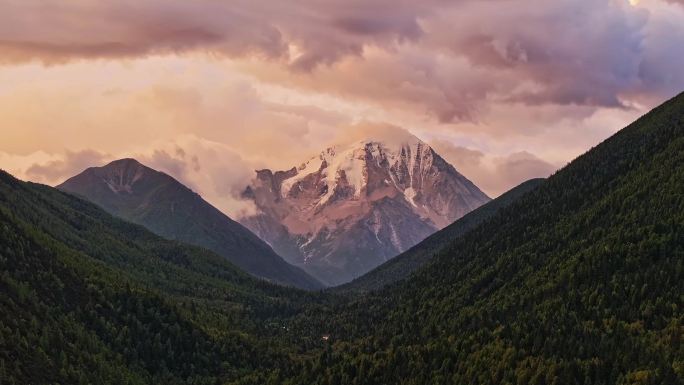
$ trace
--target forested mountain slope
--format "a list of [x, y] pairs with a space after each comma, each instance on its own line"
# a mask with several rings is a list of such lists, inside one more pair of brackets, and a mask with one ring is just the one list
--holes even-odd
[[[684, 384], [684, 234], [684, 95], [678, 95], [566, 166], [529, 194], [498, 213], [492, 219], [451, 243], [427, 266], [409, 279], [325, 313], [318, 311], [321, 330], [328, 329], [335, 343], [315, 360], [290, 371], [291, 383], [348, 384]], [[316, 314], [307, 314], [307, 325]]]
[[240, 377], [284, 359], [272, 337], [280, 333], [278, 317], [291, 315], [303, 304], [313, 300], [306, 292], [276, 286], [248, 276], [221, 257], [206, 250], [159, 238], [142, 227], [115, 218], [90, 203], [46, 186], [21, 182], [0, 170], [0, 378], [3, 384], [93, 384], [210, 384]]
[[433, 256], [456, 239], [495, 215], [498, 211], [512, 203], [541, 184], [545, 179], [532, 179], [517, 186], [495, 199], [472, 211], [445, 228], [430, 236], [415, 246], [403, 253], [366, 274], [351, 282], [331, 290], [338, 293], [351, 292], [359, 293], [379, 289], [389, 284], [408, 277], [415, 271], [431, 260]]

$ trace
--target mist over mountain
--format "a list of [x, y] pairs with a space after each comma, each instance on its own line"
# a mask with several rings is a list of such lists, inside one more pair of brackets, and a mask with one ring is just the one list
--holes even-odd
[[144, 226], [164, 237], [189, 243], [207, 248], [223, 256], [237, 266], [251, 274], [277, 283], [309, 289], [321, 289], [321, 284], [300, 269], [289, 264], [281, 258], [265, 243], [247, 229], [224, 214], [204, 200], [199, 195], [168, 175], [145, 166], [133, 159], [122, 159], [110, 163], [102, 167], [92, 167], [60, 184], [57, 188], [83, 197], [99, 205], [112, 214]]
[[365, 139], [345, 145], [330, 147], [298, 166], [285, 171], [259, 170], [253, 183], [245, 189], [243, 196], [253, 201], [258, 209], [258, 214], [239, 220], [266, 241], [289, 262], [302, 268], [321, 281], [332, 286], [350, 281], [411, 247], [428, 236], [490, 200], [482, 191], [436, 153], [431, 147], [408, 133], [401, 133], [394, 138]]

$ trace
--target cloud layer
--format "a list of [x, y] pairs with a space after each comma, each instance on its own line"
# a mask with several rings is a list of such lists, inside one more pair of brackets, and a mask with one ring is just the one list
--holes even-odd
[[672, 72], [684, 58], [680, 48], [684, 34], [684, 10], [676, 2], [642, 1], [638, 7], [619, 0], [518, 0], [460, 1], [302, 0], [291, 2], [244, 1], [125, 0], [114, 2], [76, 1], [10, 0], [4, 3], [0, 26], [0, 61], [8, 64], [29, 61], [56, 64], [74, 60], [131, 58], [196, 53], [253, 61], [264, 67], [255, 73], [287, 84], [362, 98], [396, 107], [415, 106], [446, 122], [477, 119], [479, 111], [492, 101], [537, 105], [553, 103], [626, 108], [635, 97], [671, 96], [684, 81], [681, 71]]
[[443, 141], [436, 141], [431, 144], [434, 149], [461, 172], [478, 186], [492, 196], [498, 196], [520, 183], [533, 178], [548, 177], [560, 167], [543, 160], [528, 152], [524, 151], [513, 153], [506, 156], [489, 156], [480, 151], [459, 146]]
[[55, 184], [86, 166], [132, 155], [179, 178], [231, 214], [247, 209], [235, 196], [256, 167], [287, 168], [337, 141], [368, 134], [368, 128], [387, 124], [405, 128], [430, 143], [461, 171], [493, 196], [530, 177], [545, 176], [660, 102], [684, 89], [684, 6], [680, 0], [642, 0], [637, 4], [623, 0], [421, 0], [298, 0], [283, 3], [263, 0], [124, 0], [113, 2], [86, 0], [4, 0], [0, 22], [0, 166], [29, 179]]

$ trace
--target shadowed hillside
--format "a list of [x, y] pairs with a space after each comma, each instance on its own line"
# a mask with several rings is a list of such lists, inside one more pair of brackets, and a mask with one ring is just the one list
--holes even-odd
[[319, 289], [323, 287], [320, 283], [300, 269], [289, 264], [277, 255], [264, 241], [205, 201], [198, 195], [168, 175], [149, 168], [132, 159], [122, 159], [111, 163], [103, 167], [93, 167], [59, 185], [59, 189], [79, 195], [99, 205], [112, 214], [144, 226], [161, 236], [207, 248], [226, 258], [231, 262], [250, 274], [282, 284], [308, 289]]

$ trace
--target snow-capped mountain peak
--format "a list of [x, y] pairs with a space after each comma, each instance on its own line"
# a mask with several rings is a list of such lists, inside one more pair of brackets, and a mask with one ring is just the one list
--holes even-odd
[[269, 243], [291, 263], [301, 265], [316, 277], [330, 284], [342, 283], [370, 269], [410, 247], [427, 236], [489, 200], [487, 196], [446, 162], [429, 146], [411, 134], [383, 140], [370, 139], [329, 147], [301, 164], [286, 171], [261, 170], [252, 184], [245, 192], [245, 196], [253, 200], [260, 211], [259, 215], [243, 219], [244, 223]]
[[408, 202], [417, 207], [415, 199], [419, 187], [414, 188], [414, 183], [420, 185], [426, 172], [432, 165], [432, 149], [415, 137], [412, 136], [401, 141], [394, 141], [364, 140], [355, 142], [350, 145], [339, 145], [328, 148], [297, 167], [293, 176], [283, 180], [280, 190], [282, 196], [287, 197], [295, 188], [295, 193], [302, 189], [301, 182], [312, 174], [319, 173], [323, 180], [325, 186], [318, 198], [317, 205], [323, 205], [329, 202], [340, 184], [354, 192], [346, 197], [355, 200], [361, 199], [362, 195], [372, 192], [368, 187], [370, 169], [384, 169], [387, 178], [383, 179], [384, 185], [391, 186], [402, 192]]

